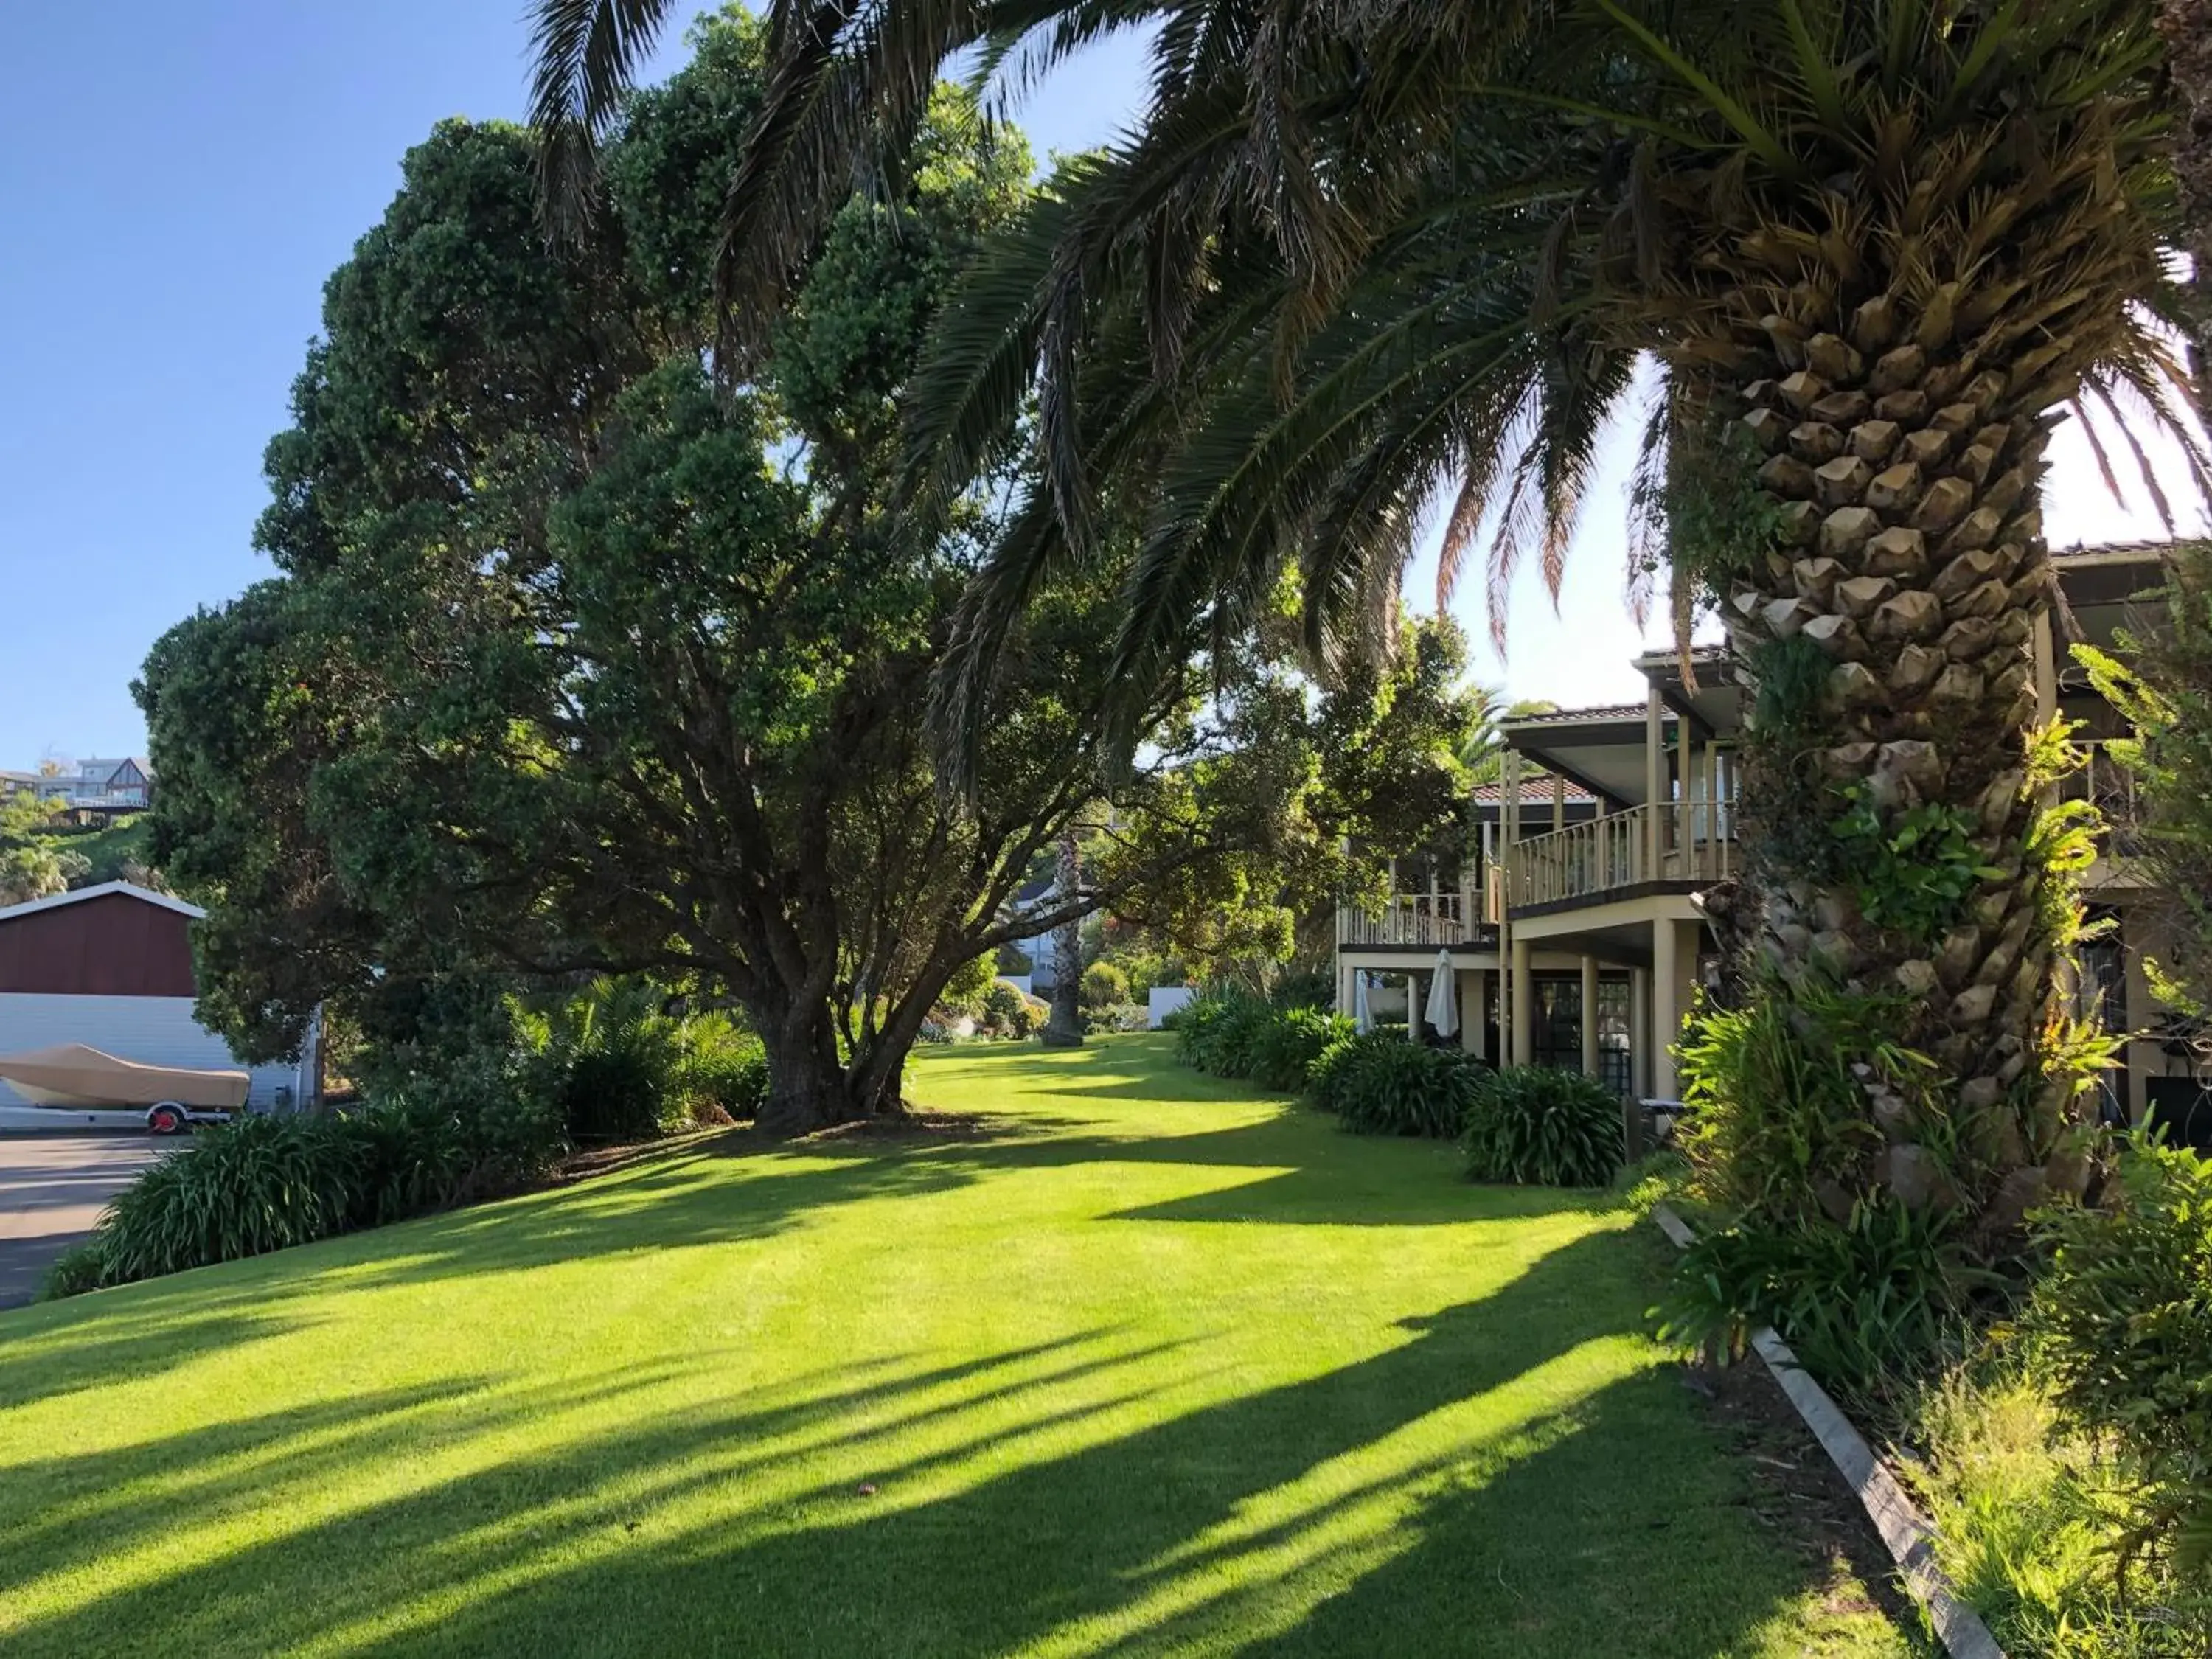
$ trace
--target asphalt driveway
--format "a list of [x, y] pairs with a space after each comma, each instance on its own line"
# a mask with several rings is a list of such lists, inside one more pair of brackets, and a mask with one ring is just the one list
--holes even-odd
[[167, 1145], [140, 1131], [75, 1133], [0, 1133], [0, 1310], [33, 1301], [46, 1268], [52, 1259], [92, 1228], [106, 1200], [167, 1149]]

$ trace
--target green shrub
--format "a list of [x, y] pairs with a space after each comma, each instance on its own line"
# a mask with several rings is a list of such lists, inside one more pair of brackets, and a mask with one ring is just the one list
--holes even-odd
[[2109, 1656], [2113, 1659], [2199, 1659], [2212, 1648], [2212, 1599], [2146, 1569], [2135, 1571], [2124, 1590], [2112, 1570], [2116, 1528], [2103, 1496], [2110, 1479], [2092, 1443], [2070, 1431], [2043, 1384], [2018, 1355], [1956, 1370], [1926, 1394], [1916, 1411], [1911, 1437], [1923, 1454], [1905, 1465], [1906, 1474], [1933, 1522], [1935, 1556], [1962, 1600], [1979, 1613], [2005, 1650], [2014, 1655]]
[[361, 1204], [366, 1150], [331, 1116], [255, 1115], [198, 1132], [186, 1146], [153, 1164], [116, 1196], [95, 1231], [103, 1283], [125, 1283], [289, 1247], [342, 1231]]
[[1169, 1016], [1164, 1024], [1175, 1033], [1177, 1058], [1183, 1063], [1201, 1070], [1212, 1071], [1212, 1060], [1219, 1050], [1223, 1028], [1237, 1008], [1240, 1000], [1217, 993], [1196, 996]]
[[653, 1139], [659, 1132], [667, 1075], [666, 1068], [633, 1049], [586, 1051], [568, 1056], [552, 1083], [562, 1120], [571, 1139], [581, 1146], [617, 1144]]
[[1306, 1088], [1309, 1071], [1316, 1059], [1332, 1044], [1352, 1035], [1352, 1021], [1305, 1007], [1279, 1010], [1250, 1044], [1250, 1079], [1264, 1089], [1286, 1093], [1299, 1093]]
[[1334, 974], [1325, 969], [1312, 969], [1285, 974], [1276, 981], [1270, 993], [1270, 999], [1279, 1009], [1307, 1009], [1328, 1011], [1335, 1000], [1335, 986]]
[[1030, 1018], [1023, 993], [1004, 980], [995, 980], [985, 993], [981, 1025], [984, 1030], [1000, 1036], [1026, 1036]]
[[1079, 988], [1079, 1001], [1085, 1009], [1097, 1009], [1115, 1005], [1127, 1005], [1131, 1000], [1129, 981], [1122, 969], [1113, 963], [1101, 961], [1093, 963], [1083, 970]]
[[1468, 1113], [1463, 1139], [1471, 1179], [1484, 1182], [1583, 1188], [1607, 1185], [1623, 1161], [1623, 1127], [1620, 1101], [1599, 1083], [1578, 1072], [1532, 1066], [1512, 1067], [1483, 1075]]
[[386, 1098], [343, 1113], [247, 1116], [229, 1126], [202, 1130], [119, 1193], [88, 1240], [50, 1273], [42, 1293], [52, 1298], [265, 1252], [519, 1188], [546, 1170], [567, 1148], [556, 1105], [535, 1091], [511, 1056], [480, 1054], [437, 1079], [395, 1081]]
[[1379, 1040], [1371, 1034], [1363, 1036], [1352, 1034], [1333, 1037], [1306, 1068], [1306, 1103], [1327, 1113], [1340, 1110], [1344, 1103], [1344, 1089], [1370, 1044]]
[[1662, 1338], [1740, 1352], [1753, 1326], [1771, 1324], [1819, 1381], [1847, 1401], [1893, 1419], [1911, 1391], [1958, 1357], [1978, 1279], [1960, 1267], [1953, 1215], [1934, 1209], [1915, 1212], [1887, 1200], [1858, 1203], [1844, 1224], [1821, 1218], [1791, 1223], [1748, 1221], [1709, 1231], [1680, 1255], [1674, 1280], [1661, 1308]]
[[1481, 1065], [1455, 1050], [1433, 1048], [1400, 1038], [1372, 1036], [1352, 1039], [1350, 1054], [1329, 1061], [1322, 1081], [1342, 1126], [1356, 1133], [1445, 1138], [1460, 1136], [1481, 1080]]
[[660, 1009], [661, 990], [647, 980], [636, 978], [598, 980], [586, 991], [545, 1015], [538, 1071], [545, 1096], [556, 1104], [568, 1137], [581, 1145], [647, 1140], [658, 1135], [677, 1073], [681, 1051], [680, 1026]]
[[[1910, 1103], [1923, 1097], [1931, 1071], [1929, 1061], [1898, 1044], [1892, 1034], [1904, 1024], [1897, 999], [1852, 996], [1808, 985], [1790, 995], [1763, 994], [1739, 1010], [1700, 1007], [1680, 1042], [1682, 1090], [1691, 1109], [1681, 1138], [1696, 1172], [1698, 1196], [1729, 1215], [1763, 1217], [1782, 1224], [1826, 1219], [1819, 1187], [1837, 1171], [1863, 1164], [1884, 1151], [1884, 1137], [1868, 1109], [1868, 1085], [1879, 1083]], [[1863, 1080], [1852, 1068], [1855, 1061], [1872, 1070]]]
[[2064, 1206], [2044, 1214], [2040, 1229], [2051, 1259], [2034, 1289], [2026, 1320], [2057, 1403], [2069, 1422], [2113, 1450], [2124, 1516], [2116, 1548], [2121, 1562], [2170, 1563], [2181, 1577], [2212, 1592], [2212, 1165], [2193, 1152], [2144, 1142], [2123, 1154], [2113, 1200], [2104, 1211]]
[[1142, 1031], [1149, 1028], [1149, 1012], [1143, 1005], [1125, 1002], [1090, 1010], [1085, 1015], [1086, 1032], [1109, 1034]]
[[1182, 960], [1155, 951], [1135, 949], [1116, 949], [1109, 959], [1122, 969], [1129, 982], [1131, 1000], [1141, 1001], [1151, 988], [1165, 986], [1184, 986], [1192, 982], [1187, 965]]
[[1365, 1133], [1455, 1135], [1474, 1077], [1474, 1064], [1455, 1051], [1430, 1049], [1399, 1038], [1353, 1036], [1349, 1020], [1308, 1008], [1282, 1009], [1258, 997], [1231, 992], [1195, 999], [1168, 1018], [1182, 1061], [1216, 1076], [1250, 1080], [1283, 1093], [1304, 1091], [1314, 1105], [1338, 1114], [1348, 1127]]
[[715, 1109], [734, 1120], [755, 1118], [766, 1098], [769, 1079], [767, 1056], [763, 1041], [727, 1013], [714, 1011], [693, 1015], [683, 1022], [678, 1033], [678, 1053], [671, 1079], [670, 1097], [682, 1108], [679, 1121], [710, 1121]]
[[559, 1103], [548, 1088], [544, 1062], [537, 1058], [500, 1050], [461, 1055], [437, 1071], [387, 1080], [364, 1109], [345, 1114], [351, 1120], [393, 1116], [409, 1122], [416, 1134], [456, 1145], [464, 1155], [460, 1173], [436, 1204], [461, 1201], [516, 1189], [538, 1176], [569, 1149]]
[[112, 1282], [106, 1274], [104, 1251], [97, 1236], [69, 1249], [50, 1263], [43, 1277], [38, 1296], [41, 1301], [58, 1300], [99, 1289]]
[[1200, 1070], [1222, 1078], [1247, 1079], [1252, 1076], [1257, 1046], [1273, 1024], [1278, 1014], [1267, 1001], [1236, 992], [1211, 1000], [1212, 1005], [1203, 1017], [1192, 1020], [1178, 1035], [1187, 1060]]
[[956, 1017], [978, 1018], [982, 1015], [984, 1001], [999, 970], [997, 957], [988, 951], [963, 964], [951, 975], [938, 994], [936, 1006]]
[[417, 1106], [387, 1103], [319, 1121], [330, 1133], [351, 1143], [356, 1157], [340, 1231], [379, 1225], [447, 1206], [463, 1195], [477, 1162], [464, 1124], [454, 1115]]

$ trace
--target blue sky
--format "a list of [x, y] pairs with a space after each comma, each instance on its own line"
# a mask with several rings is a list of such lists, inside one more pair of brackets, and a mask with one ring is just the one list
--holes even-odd
[[[0, 600], [11, 623], [0, 650], [0, 766], [30, 766], [43, 756], [131, 753], [143, 740], [128, 686], [153, 639], [197, 606], [219, 604], [269, 571], [249, 542], [264, 495], [259, 461], [318, 320], [321, 283], [389, 202], [402, 153], [444, 116], [514, 117], [523, 108], [527, 40], [521, 0], [376, 0], [374, 4], [211, 0], [193, 6], [113, 0], [99, 6], [26, 5], [9, 23], [9, 96], [0, 103], [0, 291], [9, 395], [0, 411]], [[1508, 663], [1483, 653], [1480, 672], [1519, 695], [1571, 703], [1608, 700], [1634, 690], [1624, 663], [1639, 642], [1620, 605], [1625, 453], [1596, 483], [1559, 614], [1531, 579], [1516, 590]], [[1040, 154], [1095, 143], [1127, 117], [1141, 95], [1141, 52], [1127, 41], [1101, 47], [1037, 90], [1020, 113]], [[2153, 532], [2144, 515], [2118, 514], [2098, 496], [2080, 455], [2063, 445], [2051, 514], [2054, 543]], [[1431, 591], [1432, 561], [1419, 560], [1407, 581], [1417, 599]]]

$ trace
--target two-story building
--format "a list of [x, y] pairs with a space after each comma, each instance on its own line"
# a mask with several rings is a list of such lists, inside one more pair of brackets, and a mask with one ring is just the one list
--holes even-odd
[[[1356, 975], [1369, 975], [1368, 1006], [1387, 1018], [1409, 1012], [1408, 1035], [1426, 1036], [1423, 1017], [1442, 951], [1452, 971], [1461, 1043], [1492, 1061], [1576, 1066], [1623, 1093], [1670, 1100], [1678, 1095], [1673, 1043], [1700, 982], [1718, 971], [1714, 943], [1698, 896], [1741, 868], [1735, 758], [1747, 701], [1724, 648], [1693, 651], [1687, 676], [1676, 653], [1652, 653], [1636, 663], [1648, 689], [1644, 704], [1563, 711], [1505, 721], [1504, 780], [1479, 791], [1462, 867], [1419, 861], [1398, 868], [1389, 902], [1378, 913], [1341, 912], [1338, 925], [1338, 1006], [1353, 1008]], [[2054, 555], [2065, 607], [2036, 643], [2036, 671], [2044, 708], [2081, 722], [2092, 763], [2069, 787], [2091, 794], [2117, 823], [2087, 882], [2093, 908], [2111, 925], [2082, 951], [2082, 1005], [2130, 1038], [2108, 1087], [2109, 1109], [2139, 1121], [2148, 1100], [2195, 1098], [2204, 1060], [2152, 1002], [2142, 963], [2157, 947], [2163, 906], [2128, 855], [2126, 780], [2095, 748], [2123, 728], [2065, 653], [2066, 638], [2108, 646], [2131, 600], [2162, 580], [2162, 547], [2147, 544]]]
[[60, 801], [71, 811], [94, 814], [128, 813], [145, 810], [152, 804], [153, 771], [144, 757], [91, 758], [52, 774], [36, 775], [33, 788], [41, 799]]

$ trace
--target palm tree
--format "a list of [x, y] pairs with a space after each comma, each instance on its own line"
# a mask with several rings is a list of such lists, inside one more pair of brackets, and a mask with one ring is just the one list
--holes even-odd
[[[2030, 787], [2035, 641], [2052, 604], [2039, 499], [2050, 429], [2063, 410], [2163, 410], [2187, 377], [2159, 326], [2185, 309], [2162, 261], [2177, 219], [2156, 0], [1160, 0], [830, 2], [777, 5], [780, 73], [732, 196], [723, 289], [742, 341], [857, 158], [891, 153], [945, 57], [970, 45], [1033, 69], [1123, 23], [1157, 23], [1152, 109], [1128, 140], [1066, 168], [948, 307], [915, 396], [916, 484], [957, 489], [1034, 391], [1041, 488], [970, 594], [963, 672], [944, 688], [948, 714], [974, 729], [996, 642], [1054, 562], [1091, 556], [1098, 487], [1141, 479], [1149, 529], [1130, 572], [1121, 665], [1131, 684], [1209, 630], [1224, 642], [1252, 626], [1291, 570], [1316, 658], [1374, 647], [1425, 504], [1448, 501], [1443, 585], [1480, 544], [1497, 586], [1533, 551], [1555, 584], [1605, 422], [1650, 384], [1638, 501], [1673, 574], [1677, 614], [1716, 606], [1760, 696], [1745, 810], [1766, 832], [1735, 929], [1775, 997], [1888, 999], [1890, 1036], [1929, 1056], [1945, 1083], [1900, 1107], [1874, 1056], [1844, 1045], [1828, 1058], [1867, 1080], [1859, 1128], [1826, 1149], [1819, 1193], [1832, 1215], [1862, 1195], [1955, 1201], [1993, 1249], [2045, 1191], [2080, 1187], [2070, 1084], [2045, 1077], [2057, 959], [2072, 917]], [[545, 0], [539, 106], [557, 161], [616, 111], [624, 40], [665, 7], [648, 0]], [[574, 27], [623, 13], [631, 33]]]
[[[1080, 996], [1082, 959], [1080, 921], [1070, 919], [1055, 929], [1053, 937], [1054, 980], [1050, 1016], [1040, 1038], [1047, 1048], [1081, 1047], [1084, 1041]], [[1073, 823], [1061, 833], [1057, 848], [1054, 897], [1063, 900], [1080, 890], [1082, 868], [1078, 830]]]
[[2177, 128], [2172, 150], [2186, 228], [2181, 243], [2195, 262], [2193, 338], [2200, 353], [2212, 336], [2212, 0], [2163, 0], [2160, 27], [2169, 50], [2169, 72], [2175, 92]]

